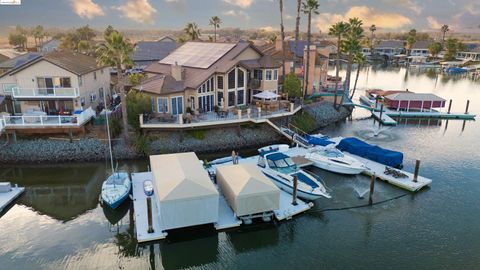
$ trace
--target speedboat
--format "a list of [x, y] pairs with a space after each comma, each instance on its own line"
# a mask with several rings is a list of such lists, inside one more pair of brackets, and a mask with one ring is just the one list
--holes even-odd
[[343, 153], [339, 150], [333, 147], [318, 147], [320, 148], [315, 148], [308, 152], [305, 156], [305, 158], [313, 162], [313, 166], [332, 172], [341, 174], [354, 175], [362, 173], [365, 169], [364, 164], [356, 159]]
[[101, 194], [101, 198], [104, 203], [111, 208], [115, 209], [125, 201], [129, 196], [131, 188], [131, 183], [129, 175], [127, 172], [115, 172], [107, 178], [107, 180], [103, 182], [102, 187]]
[[[271, 147], [265, 148], [258, 149], [260, 153], [257, 166], [259, 166], [264, 174], [273, 181], [273, 183], [283, 190], [291, 194], [293, 193], [294, 177], [297, 177], [297, 195], [299, 198], [311, 201], [315, 200], [321, 197], [330, 198], [332, 197], [327, 191], [324, 185], [317, 179], [310, 174], [299, 168], [298, 167], [289, 156], [281, 152], [281, 147]], [[285, 145], [287, 149], [289, 145]]]

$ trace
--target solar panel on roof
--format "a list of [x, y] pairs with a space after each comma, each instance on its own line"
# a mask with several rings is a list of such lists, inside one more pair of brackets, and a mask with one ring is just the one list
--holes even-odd
[[235, 44], [215, 43], [188, 42], [182, 46], [160, 61], [161, 64], [169, 64], [171, 65], [177, 63], [179, 65], [198, 68], [208, 68], [229, 51], [235, 46]]

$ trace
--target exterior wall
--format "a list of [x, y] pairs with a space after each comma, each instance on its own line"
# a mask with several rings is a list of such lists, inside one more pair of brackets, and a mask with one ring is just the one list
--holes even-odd
[[[80, 98], [76, 102], [76, 109], [80, 109], [83, 101], [83, 109], [90, 107], [94, 108], [101, 102], [103, 102], [101, 91], [102, 87], [104, 89], [106, 94], [109, 95], [110, 85], [110, 75], [109, 68], [105, 66], [105, 68], [92, 72], [82, 75], [82, 86], [79, 87], [80, 93]], [[96, 73], [96, 81], [94, 77], [94, 73]], [[75, 75], [77, 81], [78, 83], [78, 76]], [[103, 69], [103, 74], [101, 73]]]
[[421, 108], [426, 109], [437, 108], [441, 108], [445, 106], [445, 102], [443, 101], [412, 101], [401, 101], [385, 99], [385, 103], [388, 108], [397, 109], [408, 109], [406, 108], [415, 109], [419, 109]]
[[253, 59], [257, 59], [261, 57], [261, 56], [258, 52], [253, 49], [249, 47], [249, 48], [246, 49], [236, 57], [235, 58], [236, 61], [247, 60]]

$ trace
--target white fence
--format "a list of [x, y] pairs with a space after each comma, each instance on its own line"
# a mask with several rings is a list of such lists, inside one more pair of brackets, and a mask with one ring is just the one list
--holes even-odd
[[[57, 127], [80, 126], [84, 124], [94, 116], [95, 116], [95, 111], [90, 107], [79, 114], [73, 115], [59, 115], [53, 116], [41, 115], [37, 115], [7, 116], [3, 116], [2, 122], [5, 127], [20, 127], [25, 128], [32, 127]], [[2, 125], [0, 121], [0, 130]]]
[[49, 88], [24, 88], [16, 87], [12, 89], [12, 96], [15, 98], [75, 98], [79, 97], [79, 92], [78, 88], [55, 87]]

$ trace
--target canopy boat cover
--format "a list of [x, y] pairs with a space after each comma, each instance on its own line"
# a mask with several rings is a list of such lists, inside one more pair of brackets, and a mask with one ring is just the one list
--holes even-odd
[[264, 175], [258, 167], [254, 164], [236, 164], [238, 165], [218, 166], [216, 172], [217, 182], [227, 201], [237, 216], [242, 216], [272, 211], [279, 209], [280, 191], [278, 187]]
[[372, 160], [388, 166], [397, 167], [401, 167], [403, 163], [403, 154], [400, 152], [390, 150], [382, 148], [378, 146], [371, 145], [363, 141], [353, 137], [342, 139], [338, 145], [336, 146], [339, 150], [348, 152], [352, 154]]
[[188, 153], [182, 153], [150, 156], [150, 162], [153, 174], [154, 192], [159, 208], [159, 212], [161, 227], [165, 230], [205, 224], [218, 222], [219, 193], [201, 164], [195, 153], [191, 152]]
[[321, 136], [307, 135], [309, 134], [305, 135], [305, 139], [307, 140], [309, 144], [322, 146], [326, 146], [334, 143], [335, 142], [328, 140], [330, 138], [326, 136]]

